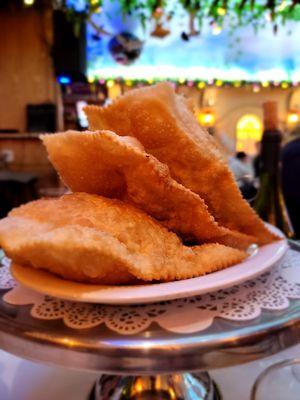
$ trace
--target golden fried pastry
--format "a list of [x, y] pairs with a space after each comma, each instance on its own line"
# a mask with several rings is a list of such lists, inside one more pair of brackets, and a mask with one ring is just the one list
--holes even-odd
[[158, 220], [165, 226], [181, 235], [184, 239], [199, 243], [206, 241], [219, 243], [242, 249], [246, 249], [250, 244], [255, 242], [255, 238], [226, 228], [220, 227], [208, 211], [207, 207], [200, 197], [171, 178], [168, 167], [144, 151], [142, 145], [135, 139], [131, 137], [121, 137], [110, 131], [84, 132], [69, 131], [62, 133], [45, 135], [41, 136], [49, 154], [49, 158], [67, 186], [74, 192], [78, 191], [118, 198], [135, 206]]
[[123, 136], [134, 136], [142, 143], [148, 153], [152, 154], [162, 162], [167, 164], [173, 178], [203, 198], [210, 212], [221, 225], [248, 235], [255, 236], [258, 244], [262, 245], [277, 239], [275, 235], [270, 232], [256, 214], [242, 197], [231, 172], [227, 164], [219, 150], [213, 137], [201, 127], [184, 99], [175, 93], [171, 86], [166, 83], [162, 83], [154, 86], [130, 91], [110, 105], [103, 108], [89, 106], [85, 108], [91, 130], [110, 129]]
[[37, 200], [13, 210], [7, 217], [0, 221], [0, 245], [13, 261], [20, 264], [49, 271], [69, 280], [108, 284], [130, 283], [137, 278], [147, 281], [158, 280], [165, 281], [195, 277], [227, 267], [243, 260], [246, 256], [245, 252], [218, 244], [209, 244], [193, 247], [183, 246], [178, 237], [142, 212], [127, 204], [99, 196], [82, 193], [73, 193], [57, 199]]

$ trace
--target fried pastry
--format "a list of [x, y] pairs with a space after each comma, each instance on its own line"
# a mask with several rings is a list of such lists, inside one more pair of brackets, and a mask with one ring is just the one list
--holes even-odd
[[234, 178], [213, 137], [200, 126], [185, 99], [175, 93], [171, 86], [166, 83], [161, 83], [154, 86], [130, 91], [107, 107], [86, 106], [85, 110], [89, 121], [90, 129], [95, 130], [108, 129], [124, 136], [134, 136], [141, 142], [147, 151], [169, 167], [172, 178], [199, 195], [206, 203], [210, 212], [221, 225], [233, 230], [256, 237], [256, 242], [261, 245], [269, 243], [278, 238], [267, 229], [264, 224], [243, 198], [235, 182]]
[[60, 175], [65, 184], [74, 192], [78, 191], [101, 195], [120, 199], [133, 205], [155, 218], [168, 228], [176, 232], [187, 241], [192, 241], [196, 243], [207, 242], [216, 242], [245, 250], [250, 244], [255, 242], [256, 238], [219, 226], [209, 212], [204, 202], [200, 197], [171, 178], [168, 167], [144, 151], [142, 145], [133, 137], [121, 137], [110, 131], [84, 132], [69, 131], [63, 133], [43, 135], [41, 137], [47, 149], [50, 160]]
[[246, 256], [245, 252], [218, 244], [208, 244], [192, 247], [183, 246], [178, 237], [142, 212], [123, 202], [83, 193], [65, 195], [58, 199], [45, 199], [34, 201], [13, 210], [7, 217], [0, 221], [0, 245], [13, 261], [22, 265], [47, 270], [69, 280], [107, 284], [119, 284], [130, 283], [136, 279], [148, 281], [156, 280], [165, 281], [195, 277], [228, 267], [243, 260]]

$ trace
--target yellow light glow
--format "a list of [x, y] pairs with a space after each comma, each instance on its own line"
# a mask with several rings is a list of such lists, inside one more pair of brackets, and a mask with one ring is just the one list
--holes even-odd
[[126, 86], [127, 86], [131, 87], [133, 84], [134, 83], [130, 80], [126, 80], [125, 82]]
[[99, 4], [99, 0], [90, 0], [90, 4], [93, 6], [95, 6]]
[[197, 86], [198, 86], [199, 89], [203, 89], [206, 85], [205, 82], [199, 82]]
[[270, 85], [271, 84], [267, 81], [263, 81], [265, 82], [262, 82], [262, 86], [265, 88], [269, 87]]
[[226, 9], [222, 7], [218, 7], [217, 10], [217, 14], [220, 16], [225, 16], [226, 14]]
[[259, 117], [254, 114], [245, 114], [238, 120], [236, 128], [236, 151], [243, 151], [250, 155], [255, 155], [257, 150], [256, 147], [256, 143], [260, 141], [262, 136], [263, 129], [262, 127], [262, 123]]
[[133, 387], [132, 389], [133, 395], [138, 394], [142, 392], [147, 388], [145, 386], [142, 378], [137, 377]]
[[23, 0], [24, 4], [24, 5], [28, 6], [32, 6], [34, 4], [35, 0]]
[[198, 120], [202, 126], [210, 127], [214, 125], [216, 120], [216, 117], [213, 111], [209, 109], [207, 109], [199, 112], [198, 116]]
[[213, 28], [212, 33], [214, 35], [219, 35], [222, 31], [222, 27], [218, 25], [217, 25]]
[[215, 84], [216, 84], [217, 87], [219, 87], [223, 85], [223, 81], [221, 80], [217, 80]]
[[108, 88], [112, 88], [114, 85], [114, 81], [112, 80], [108, 80], [107, 82], [107, 86]]
[[94, 77], [90, 76], [87, 78], [87, 79], [89, 83], [93, 83], [95, 81]]
[[283, 82], [281, 85], [281, 86], [283, 89], [287, 89], [288, 87], [289, 86], [287, 82]]
[[179, 78], [178, 81], [181, 85], [182, 84], [184, 83], [186, 79], [184, 78]]
[[288, 5], [287, 1], [283, 0], [279, 6], [278, 7], [278, 11], [281, 12], [285, 9]]
[[153, 79], [149, 79], [148, 78], [147, 83], [151, 85], [152, 83], [153, 85], [154, 80]]
[[170, 386], [168, 390], [170, 398], [173, 400], [175, 400], [177, 397], [175, 392], [173, 388], [171, 387]]
[[121, 88], [119, 84], [114, 84], [113, 86], [108, 88], [108, 96], [110, 100], [113, 100], [117, 98], [121, 95]]
[[259, 85], [254, 85], [253, 88], [253, 92], [256, 93], [260, 92], [260, 88]]
[[235, 81], [234, 83], [234, 87], [238, 88], [241, 87], [241, 82], [239, 81]]
[[289, 124], [297, 124], [299, 121], [300, 120], [299, 113], [294, 111], [290, 111], [288, 114], [287, 121]]

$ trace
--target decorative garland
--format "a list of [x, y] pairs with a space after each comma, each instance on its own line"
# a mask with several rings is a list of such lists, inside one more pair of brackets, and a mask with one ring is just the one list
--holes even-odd
[[[141, 24], [145, 26], [148, 21], [154, 22], [154, 29], [151, 35], [162, 38], [170, 33], [164, 26], [162, 22], [172, 18], [178, 7], [185, 10], [189, 15], [189, 31], [182, 33], [182, 40], [189, 40], [189, 37], [198, 35], [204, 20], [208, 20], [215, 34], [221, 31], [224, 23], [232, 30], [239, 26], [252, 25], [256, 31], [268, 24], [272, 24], [274, 33], [288, 20], [300, 21], [300, 0], [170, 0], [118, 0], [123, 15], [134, 14], [140, 17]], [[46, 5], [64, 11], [74, 25], [75, 33], [79, 31], [80, 27], [84, 21], [91, 23], [99, 35], [110, 35], [103, 28], [96, 25], [92, 18], [94, 14], [104, 12], [103, 5], [103, 0], [82, 0], [80, 10], [78, 10], [78, 2], [69, 0], [22, 0], [24, 7]], [[179, 80], [169, 80], [175, 85], [186, 85], [190, 87], [196, 87], [201, 90], [208, 86], [223, 87], [247, 87], [252, 88], [253, 92], [258, 92], [264, 88], [276, 87], [284, 89], [300, 86], [300, 82], [283, 81], [279, 82], [267, 81], [263, 82], [225, 81], [218, 79], [210, 81], [198, 80]], [[89, 76], [89, 82], [99, 81], [112, 86], [116, 83], [128, 86], [140, 86], [154, 83], [160, 81], [153, 79], [144, 80], [138, 79], [132, 79], [128, 80], [114, 77]], [[3, 0], [7, 4], [17, 3], [17, 0]]]
[[[199, 80], [185, 80], [167, 80], [175, 87], [183, 85], [184, 86], [193, 87], [202, 90], [208, 87], [215, 87], [219, 88], [223, 87], [240, 88], [242, 87], [251, 89], [254, 93], [259, 91], [263, 89], [278, 88], [283, 89], [287, 89], [296, 87], [300, 87], [300, 82], [289, 82], [285, 81], [281, 82], [270, 81], [258, 82], [236, 81], [223, 81], [218, 79], [209, 81]], [[94, 83], [98, 82], [103, 85], [106, 85], [109, 89], [115, 85], [120, 85], [130, 87], [137, 87], [154, 84], [160, 82], [161, 80], [150, 79], [146, 80], [115, 78], [105, 79], [97, 77], [92, 77], [88, 79], [89, 83]]]
[[[300, 0], [172, 0], [172, 10], [168, 9], [168, 4], [170, 7], [170, 1], [166, 0], [119, 0], [120, 7], [124, 15], [133, 13], [139, 16], [142, 25], [145, 26], [147, 21], [154, 20], [156, 23], [155, 36], [164, 37], [168, 32], [162, 27], [161, 18], [167, 14], [167, 18], [171, 19], [174, 12], [180, 5], [189, 15], [189, 32], [187, 36], [197, 35], [199, 33], [195, 27], [195, 22], [198, 21], [198, 27], [200, 30], [204, 20], [208, 19], [211, 25], [221, 28], [224, 22], [228, 21], [231, 28], [247, 25], [252, 25], [256, 31], [261, 27], [265, 26], [267, 22], [273, 24], [274, 33], [276, 33], [280, 25], [284, 24], [287, 20], [300, 21]], [[56, 9], [61, 9], [66, 13], [68, 18], [74, 22], [75, 26], [79, 26], [84, 21], [91, 21], [93, 14], [102, 12], [103, 0], [84, 0], [80, 3], [82, 6], [79, 12], [75, 1], [74, 3], [67, 0], [23, 0], [23, 4], [26, 6], [43, 3], [52, 5]], [[9, 0], [4, 1], [9, 4]]]

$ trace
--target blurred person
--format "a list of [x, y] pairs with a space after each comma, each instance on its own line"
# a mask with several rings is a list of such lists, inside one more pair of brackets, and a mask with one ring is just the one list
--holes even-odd
[[229, 166], [232, 171], [234, 175], [236, 180], [238, 181], [246, 176], [250, 178], [253, 178], [253, 170], [248, 156], [245, 152], [241, 151], [240, 151], [235, 154], [235, 156], [230, 158], [229, 161]]
[[300, 239], [300, 187], [299, 183], [300, 171], [300, 126], [298, 126], [291, 134], [289, 139], [282, 149], [281, 153], [282, 171], [282, 189], [286, 204], [292, 224], [294, 228], [296, 237]]
[[253, 200], [256, 195], [257, 191], [253, 183], [254, 175], [253, 170], [250, 159], [246, 153], [242, 151], [237, 152], [235, 156], [229, 159], [229, 166], [232, 171], [234, 175], [243, 197], [249, 201]]

